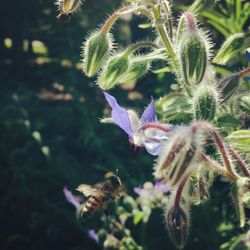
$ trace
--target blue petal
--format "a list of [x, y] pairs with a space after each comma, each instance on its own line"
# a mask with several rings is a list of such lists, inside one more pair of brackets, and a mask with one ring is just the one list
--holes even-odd
[[157, 121], [157, 117], [155, 113], [154, 101], [153, 97], [151, 97], [151, 101], [147, 108], [144, 111], [141, 117], [141, 120], [142, 124], [149, 122], [155, 122]]
[[133, 133], [132, 134], [131, 124], [128, 113], [126, 110], [119, 105], [114, 97], [105, 92], [104, 93], [105, 97], [109, 104], [112, 109], [111, 116], [116, 124], [122, 129], [131, 137], [132, 137]]
[[73, 195], [71, 191], [69, 191], [67, 187], [64, 187], [63, 191], [65, 196], [66, 200], [77, 208], [80, 206], [80, 202], [78, 198]]
[[162, 150], [163, 144], [163, 143], [156, 142], [152, 141], [148, 141], [144, 142], [144, 145], [147, 152], [152, 155], [155, 156], [159, 155]]

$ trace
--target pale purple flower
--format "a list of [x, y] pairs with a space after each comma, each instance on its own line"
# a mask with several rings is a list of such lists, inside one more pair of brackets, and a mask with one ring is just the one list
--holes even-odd
[[133, 189], [136, 194], [140, 196], [142, 192], [143, 189], [138, 187], [136, 187]]
[[156, 181], [155, 186], [154, 184], [154, 188], [159, 190], [163, 192], [164, 193], [166, 193], [170, 191], [170, 186], [168, 184], [160, 182], [161, 181]]
[[155, 111], [154, 102], [153, 97], [150, 103], [144, 111], [140, 119], [137, 114], [132, 110], [127, 110], [122, 107], [118, 104], [116, 99], [108, 93], [104, 92], [105, 97], [109, 104], [112, 109], [111, 116], [112, 122], [119, 126], [122, 130], [126, 132], [129, 137], [130, 142], [137, 147], [145, 147], [148, 152], [153, 155], [158, 155], [162, 147], [162, 143], [166, 141], [168, 137], [166, 132], [160, 130], [155, 128], [151, 128], [146, 130], [141, 130], [142, 126], [148, 123], [157, 123], [157, 117]]
[[97, 233], [96, 234], [95, 230], [91, 229], [92, 230], [88, 230], [88, 237], [93, 240], [97, 243], [99, 243], [99, 237]]
[[67, 190], [69, 189], [65, 186], [63, 190], [66, 200], [77, 208], [79, 207], [82, 200], [82, 198], [78, 196], [74, 196], [70, 190]]
[[146, 187], [141, 188], [143, 187], [136, 187], [133, 189], [136, 194], [141, 197], [149, 197], [149, 196], [153, 195], [154, 191], [156, 191], [158, 190], [164, 193], [166, 193], [170, 191], [170, 186], [167, 184], [163, 183], [159, 181], [155, 181], [157, 182], [150, 188], [148, 187], [144, 188]]

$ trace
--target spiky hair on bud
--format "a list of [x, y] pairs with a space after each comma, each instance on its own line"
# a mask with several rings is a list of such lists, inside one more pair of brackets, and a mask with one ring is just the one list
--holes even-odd
[[183, 195], [187, 200], [190, 204], [199, 205], [207, 201], [210, 197], [210, 189], [213, 184], [215, 174], [213, 170], [204, 165], [201, 165], [197, 167], [197, 168], [189, 179], [187, 184], [184, 190]]
[[208, 85], [210, 84], [205, 84], [205, 82], [204, 82], [196, 88], [193, 92], [193, 102], [192, 100], [193, 108], [193, 113], [195, 117], [196, 120], [205, 120], [210, 121], [214, 119], [218, 106], [218, 92], [214, 84]]
[[135, 81], [140, 78], [144, 77], [150, 70], [151, 66], [151, 61], [146, 58], [148, 56], [146, 55], [138, 55], [131, 57], [129, 60], [129, 67], [127, 71], [121, 79], [120, 81], [121, 83], [125, 83]]
[[179, 68], [177, 73], [178, 77], [179, 83], [186, 83], [190, 85], [196, 85], [200, 83], [203, 79], [208, 68], [212, 55], [211, 48], [212, 50], [213, 45], [208, 32], [201, 28], [195, 17], [193, 13], [189, 12], [184, 12], [181, 17], [179, 21], [178, 33], [175, 42], [174, 46], [177, 56]]
[[183, 249], [185, 246], [189, 235], [190, 221], [190, 213], [189, 209], [190, 208], [185, 205], [178, 205], [176, 206], [171, 203], [167, 205], [165, 213], [165, 221], [169, 236], [175, 246], [179, 249]]
[[158, 159], [157, 160], [155, 166], [155, 172], [154, 174], [157, 179], [163, 179], [172, 186], [176, 186], [182, 180], [183, 176], [190, 172], [194, 169], [202, 151], [203, 141], [203, 137], [201, 131], [197, 130], [195, 131], [190, 127], [181, 127], [174, 130], [174, 132], [170, 135], [168, 140], [163, 147]]
[[127, 71], [129, 67], [129, 61], [128, 57], [124, 55], [124, 52], [118, 52], [112, 56], [108, 59], [106, 64], [102, 69], [99, 74], [97, 80], [97, 84], [101, 89], [106, 90], [113, 88], [113, 87], [119, 83], [124, 75]]
[[91, 32], [85, 39], [82, 46], [81, 59], [83, 71], [88, 77], [90, 77], [94, 76], [99, 73], [105, 61], [112, 54], [115, 47], [112, 34], [108, 32], [109, 33], [104, 33], [100, 30], [96, 30], [96, 31]]
[[55, 4], [57, 7], [59, 12], [60, 12], [57, 18], [59, 18], [65, 15], [68, 15], [77, 11], [82, 4], [84, 2], [81, 0], [56, 0]]

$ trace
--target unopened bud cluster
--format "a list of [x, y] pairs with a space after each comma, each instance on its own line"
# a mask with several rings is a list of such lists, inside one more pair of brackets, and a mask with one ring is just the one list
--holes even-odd
[[190, 173], [196, 165], [196, 163], [199, 157], [200, 151], [202, 147], [203, 139], [199, 131], [192, 131], [192, 128], [187, 127], [177, 129], [169, 139], [166, 144], [158, 158], [155, 168], [155, 177], [159, 179], [163, 179], [172, 186], [179, 184], [182, 179], [185, 175]]

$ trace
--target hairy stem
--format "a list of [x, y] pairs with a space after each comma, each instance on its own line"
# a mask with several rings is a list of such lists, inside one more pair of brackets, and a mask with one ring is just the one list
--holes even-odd
[[174, 205], [176, 207], [178, 207], [180, 203], [182, 193], [184, 188], [187, 181], [190, 176], [191, 173], [190, 172], [186, 174], [183, 178], [178, 186], [175, 196]]
[[141, 48], [150, 47], [158, 48], [158, 47], [155, 43], [151, 42], [143, 41], [141, 42], [139, 42], [132, 45], [128, 48], [127, 49], [125, 53], [125, 56], [128, 56], [135, 51]]
[[168, 126], [164, 125], [166, 124], [154, 123], [147, 123], [143, 125], [140, 129], [140, 130], [144, 130], [143, 131], [149, 128], [154, 128], [160, 130], [164, 132], [171, 132], [172, 130], [172, 128]]
[[162, 23], [161, 22], [161, 18], [159, 6], [158, 4], [157, 8], [152, 8], [153, 13], [156, 25], [157, 30], [162, 39], [163, 42], [167, 50], [167, 53], [172, 62], [174, 67], [177, 73], [178, 66], [177, 57], [175, 53], [169, 38]]
[[233, 175], [229, 172], [223, 167], [218, 163], [217, 162], [212, 160], [203, 153], [201, 155], [201, 160], [203, 160], [207, 165], [215, 170], [218, 174], [222, 174], [224, 176], [228, 177], [234, 182], [236, 182], [238, 179], [238, 177], [234, 175]]
[[227, 149], [224, 144], [220, 136], [216, 130], [208, 123], [204, 122], [196, 122], [195, 124], [194, 122], [192, 129], [196, 130], [199, 129], [205, 129], [212, 137], [216, 145], [218, 150], [220, 153], [223, 160], [223, 162], [227, 170], [230, 174], [230, 175], [236, 177], [234, 178], [238, 179], [238, 175], [236, 174], [234, 170], [228, 154]]
[[126, 7], [123, 7], [114, 12], [107, 20], [104, 24], [101, 30], [102, 33], [105, 34], [109, 32], [112, 26], [116, 21], [119, 18], [124, 15], [138, 11], [139, 11], [143, 14], [147, 16], [148, 16], [149, 12], [148, 12], [142, 8], [138, 7], [124, 6]]
[[250, 173], [246, 165], [242, 159], [241, 159], [240, 155], [229, 146], [228, 145], [228, 149], [233, 158], [234, 158], [240, 167], [242, 171], [245, 176], [250, 177]]

